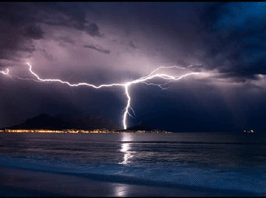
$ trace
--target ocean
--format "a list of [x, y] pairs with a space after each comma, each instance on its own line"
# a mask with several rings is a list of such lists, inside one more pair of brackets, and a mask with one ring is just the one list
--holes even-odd
[[245, 193], [250, 193], [259, 196], [266, 196], [266, 135], [259, 134], [229, 133], [145, 133], [91, 134], [52, 134], [24, 133], [20, 134], [0, 133], [0, 166], [56, 173], [80, 175], [84, 175], [97, 180], [101, 180], [109, 182], [164, 187], [169, 188], [184, 187], [188, 187], [200, 189], [223, 190], [230, 190]]

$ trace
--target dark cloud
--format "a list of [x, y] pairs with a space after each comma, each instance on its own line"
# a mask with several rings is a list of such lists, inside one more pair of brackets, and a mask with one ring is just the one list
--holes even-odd
[[[266, 41], [265, 3], [243, 3], [239, 2], [227, 3], [176, 2], [141, 3], [137, 2], [123, 3], [89, 3], [85, 2], [71, 3], [58, 2], [54, 3], [17, 3], [0, 3], [0, 68], [20, 63], [25, 65], [25, 59], [31, 57], [30, 61], [36, 65], [35, 70], [44, 77], [59, 77], [68, 80], [89, 82], [97, 84], [115, 82], [123, 82], [146, 75], [159, 66], [169, 66], [176, 65], [187, 68], [183, 71], [206, 71], [213, 74], [212, 78], [205, 81], [198, 80], [194, 85], [189, 78], [179, 82], [172, 83], [168, 91], [160, 92], [160, 88], [144, 85], [135, 85], [130, 88], [132, 99], [132, 107], [139, 111], [137, 119], [148, 118], [152, 124], [156, 119], [170, 130], [177, 128], [175, 120], [179, 120], [178, 124], [187, 123], [191, 130], [196, 128], [191, 122], [191, 116], [198, 129], [203, 121], [205, 129], [213, 123], [213, 131], [216, 127], [223, 131], [233, 126], [230, 120], [231, 112], [226, 110], [227, 106], [222, 98], [229, 98], [239, 104], [238, 115], [242, 117], [242, 112], [250, 98], [250, 90], [254, 91], [253, 97], [258, 97], [258, 101], [265, 101], [265, 93], [262, 89], [265, 78], [262, 74], [266, 74]], [[18, 117], [23, 118], [26, 111], [31, 108], [32, 101], [44, 97], [33, 109], [37, 114], [46, 109], [52, 112], [60, 112], [62, 101], [67, 100], [64, 105], [74, 110], [76, 104], [79, 110], [105, 113], [113, 116], [119, 122], [126, 102], [123, 88], [119, 93], [115, 90], [111, 95], [116, 95], [108, 99], [103, 91], [81, 88], [70, 88], [64, 85], [45, 84], [23, 81], [21, 88], [14, 88], [19, 81], [9, 85], [9, 81], [1, 76], [0, 80], [8, 89], [2, 86], [1, 93], [6, 98], [0, 107], [3, 112], [10, 108], [9, 116], [1, 116], [11, 120], [13, 114], [17, 113], [18, 107], [22, 113]], [[223, 89], [225, 94], [219, 99], [219, 93], [214, 86], [220, 82], [225, 82], [233, 86], [237, 85], [243, 89], [235, 89], [235, 96], [231, 96], [232, 89]], [[106, 112], [101, 106], [102, 102], [112, 110]], [[265, 110], [265, 105], [261, 105], [264, 112], [260, 111], [261, 121]], [[46, 108], [45, 104], [48, 99], [51, 107]], [[88, 49], [94, 50], [101, 53], [91, 53]], [[166, 103], [162, 105], [161, 101], [171, 101]], [[116, 104], [113, 108], [108, 102]], [[230, 124], [223, 126], [223, 121]], [[26, 69], [25, 76], [30, 75]], [[201, 107], [204, 102], [207, 108]], [[72, 104], [70, 98], [77, 103]], [[184, 126], [179, 130], [187, 130]], [[250, 106], [257, 105], [254, 101]], [[54, 89], [48, 90], [49, 85]], [[197, 97], [193, 98], [193, 91]], [[236, 112], [233, 105], [232, 112]], [[18, 103], [21, 97], [24, 100]], [[137, 100], [140, 95], [142, 100]], [[225, 118], [220, 122], [220, 117]], [[62, 96], [58, 91], [62, 91]]]
[[102, 35], [99, 30], [99, 26], [98, 28], [97, 24], [93, 23], [83, 29], [91, 36], [96, 36], [101, 37]]
[[110, 50], [104, 49], [101, 47], [97, 45], [96, 46], [92, 45], [84, 45], [83, 47], [92, 49], [102, 53], [109, 54], [110, 52]]
[[201, 25], [202, 29], [207, 30], [205, 29], [213, 30], [214, 26], [215, 26], [217, 21], [224, 15], [226, 14], [230, 14], [230, 12], [228, 9], [228, 3], [222, 2], [216, 2], [218, 3], [213, 3], [208, 6], [203, 10], [201, 12], [199, 16], [200, 17]]
[[23, 36], [23, 33], [19, 30], [15, 28], [11, 25], [7, 23], [4, 21], [0, 20], [0, 25], [6, 28], [0, 29], [0, 60], [8, 60], [17, 62], [20, 58], [26, 57], [35, 50], [35, 48], [32, 44], [30, 40]]
[[35, 46], [33, 45], [32, 40], [37, 39], [35, 40], [42, 39], [44, 34], [40, 26], [36, 25], [36, 19], [34, 13], [36, 10], [32, 10], [32, 5], [29, 3], [0, 3], [0, 24], [2, 28], [0, 30], [0, 59], [5, 60], [13, 61], [15, 63], [19, 63], [20, 59], [28, 57], [35, 50]]
[[20, 27], [24, 25], [28, 25], [29, 23], [36, 22], [36, 12], [39, 12], [35, 9], [36, 10], [31, 9], [33, 8], [33, 4], [29, 3], [13, 3], [1, 2], [0, 11], [0, 19], [5, 21], [9, 24], [14, 27]]
[[[238, 81], [240, 77], [243, 82], [245, 78], [255, 80], [257, 74], [265, 74], [265, 65], [266, 57], [262, 54], [265, 54], [266, 48], [264, 41], [266, 33], [266, 21], [260, 19], [265, 17], [265, 14], [253, 16], [254, 13], [245, 11], [249, 9], [248, 4], [244, 3], [218, 3], [211, 6], [202, 14], [202, 20], [205, 25], [205, 37], [204, 42], [206, 43], [205, 54], [201, 61], [207, 60], [206, 68], [212, 69], [216, 68], [226, 76], [231, 77], [235, 76]], [[259, 5], [249, 5], [253, 7], [253, 12], [256, 12], [261, 9]]]
[[190, 65], [186, 67], [188, 68], [195, 72], [201, 72], [202, 70], [203, 68], [204, 70], [204, 65]]
[[44, 33], [42, 29], [40, 29], [42, 28], [36, 25], [31, 25], [33, 26], [26, 27], [24, 31], [24, 36], [30, 38], [38, 40], [43, 38]]
[[[259, 10], [265, 9], [265, 5], [262, 4], [242, 3], [150, 3], [131, 3], [122, 5], [117, 4], [118, 7], [123, 6], [123, 11], [117, 11], [113, 8], [107, 9], [109, 15], [122, 16], [117, 19], [119, 24], [128, 32], [127, 36], [137, 31], [143, 32], [143, 41], [150, 39], [155, 43], [159, 39], [163, 43], [168, 43], [164, 50], [159, 53], [164, 57], [183, 66], [194, 64], [191, 60], [196, 60], [208, 70], [212, 70], [216, 69], [225, 76], [232, 77], [252, 79], [256, 80], [255, 76], [258, 74], [265, 74], [265, 65], [266, 59], [265, 55], [266, 47], [265, 43], [266, 27], [265, 13]], [[134, 48], [134, 41], [130, 40], [127, 44]], [[136, 24], [131, 22], [131, 18], [136, 18]], [[125, 18], [127, 12], [130, 17]], [[159, 45], [155, 47], [157, 49], [162, 46]]]
[[75, 44], [75, 41], [71, 38], [68, 36], [61, 36], [58, 38], [61, 42], [62, 41], [69, 44]]
[[[62, 27], [67, 27], [86, 32], [92, 36], [101, 36], [101, 34], [98, 26], [94, 23], [89, 24], [86, 19], [86, 13], [89, 9], [89, 4], [75, 3], [28, 3], [30, 2], [22, 3], [17, 2], [13, 3], [3, 2], [5, 3], [0, 3], [0, 24], [2, 28], [0, 30], [0, 59], [5, 59], [18, 62], [20, 58], [30, 57], [31, 53], [35, 51], [35, 47], [32, 41], [44, 39], [44, 32], [41, 26], [44, 24], [49, 26]], [[65, 42], [74, 44], [73, 39], [66, 39], [66, 35], [62, 37]]]
[[[115, 3], [59, 3], [1, 3], [0, 10], [0, 21], [3, 27], [0, 31], [3, 39], [2, 44], [0, 47], [1, 52], [0, 57], [9, 59], [18, 51], [25, 48], [28, 53], [34, 51], [34, 46], [31, 46], [29, 40], [44, 39], [44, 32], [40, 25], [44, 24], [52, 26], [58, 26], [67, 27], [82, 31], [93, 37], [102, 37], [103, 35], [100, 30], [98, 24], [87, 21], [86, 15], [90, 12], [104, 21], [112, 20], [110, 24], [115, 25], [123, 29], [130, 35], [137, 31], [142, 32], [144, 37], [140, 39], [145, 40], [145, 35], [154, 40], [158, 38], [164, 42], [169, 44], [169, 49], [165, 48], [158, 52], [168, 60], [179, 59], [174, 61], [184, 66], [192, 64], [189, 60], [196, 59], [203, 64], [205, 69], [211, 70], [216, 69], [222, 73], [241, 75], [252, 78], [251, 76], [258, 74], [265, 74], [264, 66], [266, 46], [264, 43], [266, 32], [266, 23], [262, 15], [251, 14], [260, 8], [262, 5], [239, 3], [132, 3], [125, 4]], [[97, 46], [89, 46], [87, 47], [108, 54], [110, 50], [103, 49]], [[131, 48], [136, 49], [135, 41], [129, 40], [127, 43]], [[64, 39], [66, 42], [74, 44], [72, 40]], [[253, 6], [253, 11], [247, 12], [245, 11]], [[9, 35], [9, 39], [6, 39], [4, 34]], [[159, 44], [154, 49], [162, 48]], [[175, 58], [178, 53], [179, 58]], [[198, 51], [202, 52], [200, 55]]]
[[87, 23], [86, 18], [86, 11], [90, 8], [88, 8], [87, 4], [77, 3], [71, 2], [67, 3], [63, 3], [59, 2], [53, 3], [47, 2], [49, 3], [42, 3], [34, 4], [35, 8], [42, 11], [43, 12], [35, 15], [38, 20], [44, 23], [54, 26], [62, 26], [71, 27], [78, 30], [84, 30], [85, 24]]
[[135, 44], [131, 41], [127, 44], [134, 49], [136, 49], [137, 48]]

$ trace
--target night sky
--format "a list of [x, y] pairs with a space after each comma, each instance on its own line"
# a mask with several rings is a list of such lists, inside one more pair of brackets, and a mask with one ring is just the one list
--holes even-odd
[[[0, 128], [16, 124], [43, 113], [51, 115], [65, 114], [78, 115], [102, 115], [110, 118], [122, 128], [122, 118], [127, 101], [125, 91], [122, 87], [95, 89], [88, 87], [71, 87], [58, 83], [43, 83], [30, 80], [21, 80], [16, 77], [36, 79], [29, 71], [27, 63], [32, 64], [34, 72], [43, 78], [57, 78], [74, 83], [85, 82], [95, 84], [123, 83], [148, 75], [159, 66], [180, 66], [184, 70], [162, 70], [171, 74], [180, 75], [191, 72], [207, 72], [207, 78], [190, 76], [181, 80], [167, 84], [165, 90], [144, 84], [132, 85], [129, 90], [132, 100], [131, 105], [135, 112], [135, 118], [128, 117], [128, 125], [131, 126], [141, 121], [150, 126], [175, 132], [218, 131], [231, 131], [240, 132], [244, 129], [251, 129], [263, 133], [266, 128], [266, 3], [123, 3], [0, 3], [0, 71], [10, 70], [9, 77], [0, 73]], [[158, 78], [151, 83], [167, 83]]]

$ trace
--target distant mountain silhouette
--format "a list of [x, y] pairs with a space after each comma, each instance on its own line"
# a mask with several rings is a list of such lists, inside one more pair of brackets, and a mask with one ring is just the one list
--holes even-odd
[[144, 124], [143, 121], [141, 121], [136, 125], [128, 128], [127, 130], [132, 131], [143, 130], [148, 131], [155, 130], [155, 128], [152, 128]]
[[86, 130], [95, 129], [104, 129], [102, 128], [111, 129], [118, 129], [117, 125], [113, 123], [111, 119], [103, 117], [104, 116], [89, 116], [87, 115], [83, 116], [79, 116], [63, 115], [63, 114], [55, 116], [50, 116], [46, 114], [39, 114], [41, 115], [26, 120], [26, 121], [20, 124], [9, 127], [5, 127], [8, 129], [48, 129], [53, 130], [74, 129], [82, 129]]

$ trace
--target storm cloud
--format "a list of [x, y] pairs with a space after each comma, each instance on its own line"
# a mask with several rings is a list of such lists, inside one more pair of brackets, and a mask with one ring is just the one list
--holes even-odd
[[[161, 113], [174, 122], [175, 119], [189, 120], [189, 114], [198, 115], [203, 112], [202, 121], [206, 118], [220, 126], [218, 117], [212, 110], [222, 111], [224, 122], [230, 123], [230, 127], [240, 128], [241, 124], [249, 126], [257, 122], [246, 112], [251, 112], [252, 107], [257, 108], [259, 118], [263, 118], [262, 112], [266, 107], [264, 103], [266, 86], [266, 43], [266, 4], [262, 2], [253, 3], [235, 2], [225, 3], [221, 2], [207, 3], [196, 2], [142, 3], [138, 2], [122, 3], [95, 2], [47, 3], [35, 3], [5, 2], [0, 4], [0, 71], [9, 68], [12, 75], [31, 77], [27, 69], [27, 62], [31, 63], [35, 71], [45, 78], [61, 78], [74, 82], [84, 81], [97, 84], [126, 82], [149, 74], [155, 69], [161, 66], [177, 66], [185, 69], [176, 71], [168, 70], [180, 76], [184, 72], [204, 72], [208, 74], [209, 78], [184, 80], [178, 84], [172, 83], [168, 84], [168, 92], [161, 92], [158, 87], [146, 86], [137, 86], [132, 89], [132, 97], [141, 99], [132, 104], [139, 116], [135, 121], [131, 120], [132, 124], [142, 119], [152, 122], [156, 120], [160, 123], [156, 115]], [[32, 91], [28, 91], [31, 95], [18, 91], [18, 96], [25, 99], [25, 106], [29, 106], [31, 102], [26, 103], [26, 97], [38, 101], [39, 96], [49, 95], [51, 104], [55, 101], [62, 101], [65, 93], [68, 99], [63, 104], [68, 107], [66, 111], [97, 112], [96, 107], [101, 108], [101, 104], [108, 102], [115, 104], [112, 108], [108, 105], [101, 113], [112, 117], [119, 123], [124, 105], [124, 94], [115, 90], [109, 90], [110, 100], [98, 102], [101, 94], [88, 90], [85, 95], [82, 91], [64, 87], [54, 95], [49, 90], [39, 86], [48, 86], [23, 81], [23, 89], [35, 90], [36, 94]], [[0, 93], [5, 96], [0, 110], [4, 111], [9, 106], [13, 110], [23, 108], [11, 102], [14, 95], [10, 95], [9, 90], [2, 88]], [[160, 104], [164, 99], [170, 103], [183, 106], [172, 111], [167, 104]], [[44, 108], [38, 109], [37, 103], [32, 113], [27, 116], [39, 114]], [[147, 112], [155, 111], [153, 116], [149, 117], [142, 111], [147, 106]], [[59, 106], [48, 108], [52, 113], [59, 112]], [[3, 126], [13, 123], [2, 116]], [[9, 81], [0, 74], [1, 83], [7, 85]], [[18, 79], [13, 78], [12, 86], [8, 86], [11, 91]], [[196, 120], [196, 116], [192, 116], [198, 127], [201, 122]], [[70, 89], [70, 93], [76, 93], [79, 97], [67, 94]], [[175, 112], [177, 112], [183, 112], [186, 119]], [[168, 119], [162, 119], [160, 126], [168, 125], [162, 121]], [[18, 120], [22, 120], [23, 115], [17, 115]], [[174, 123], [169, 125], [170, 130], [174, 128]], [[38, 104], [42, 105], [45, 100], [40, 100]], [[196, 96], [192, 102], [193, 92]], [[89, 96], [88, 100], [82, 99]], [[163, 109], [167, 109], [168, 115]]]
[[92, 49], [100, 52], [105, 54], [109, 54], [110, 52], [110, 50], [104, 49], [102, 47], [98, 46], [88, 45], [84, 45], [83, 47]]
[[[16, 52], [23, 50], [30, 53], [35, 50], [35, 46], [31, 42], [31, 40], [45, 39], [45, 33], [49, 30], [43, 30], [44, 25], [55, 27], [65, 27], [76, 30], [86, 32], [89, 36], [96, 37], [103, 37], [97, 22], [103, 26], [107, 23], [111, 24], [120, 31], [117, 39], [122, 43], [128, 44], [131, 48], [136, 49], [136, 43], [141, 42], [140, 51], [149, 56], [153, 54], [174, 64], [182, 64], [184, 67], [195, 63], [204, 65], [204, 69], [211, 70], [217, 69], [222, 75], [227, 74], [231, 77], [253, 78], [256, 74], [265, 74], [265, 58], [264, 54], [266, 47], [264, 43], [266, 30], [266, 25], [264, 13], [265, 7], [264, 3], [145, 3], [36, 3], [1, 3], [0, 20], [2, 26], [1, 31], [1, 53], [0, 57], [10, 59], [15, 56]], [[83, 45], [104, 53], [110, 53], [110, 50], [101, 49], [97, 43], [92, 45]], [[109, 29], [105, 29], [106, 37], [104, 43], [109, 42], [111, 37]], [[95, 22], [89, 18], [96, 18]], [[123, 53], [122, 47], [119, 51]]]

